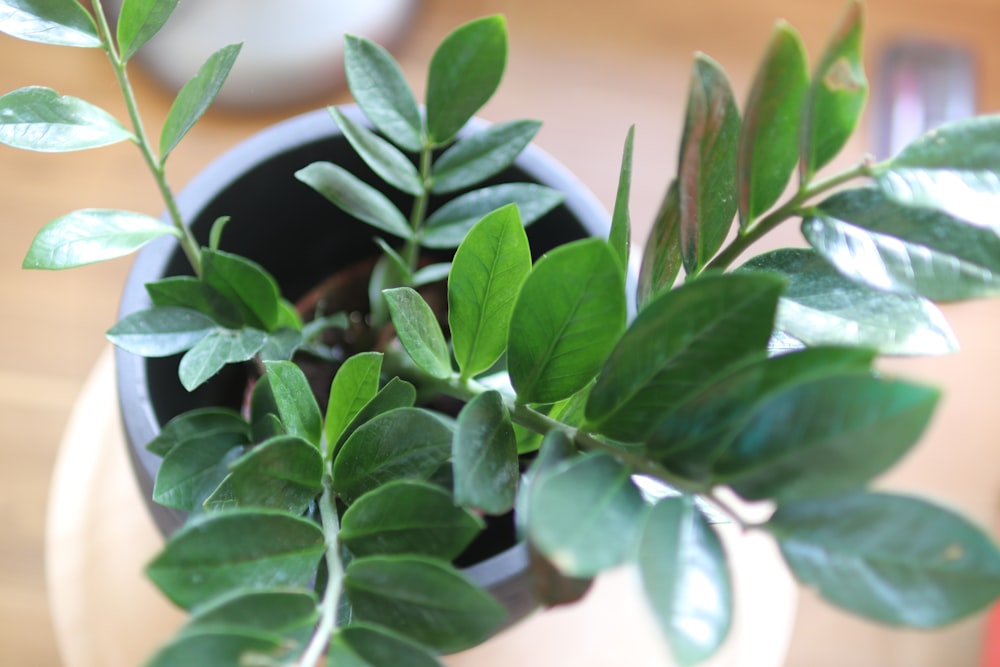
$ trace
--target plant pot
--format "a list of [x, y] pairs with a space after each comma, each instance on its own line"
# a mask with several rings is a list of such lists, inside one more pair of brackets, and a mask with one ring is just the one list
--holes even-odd
[[[220, 215], [232, 217], [220, 247], [257, 261], [275, 276], [285, 297], [294, 301], [338, 269], [379, 254], [372, 228], [347, 216], [293, 176], [295, 171], [317, 160], [333, 161], [379, 188], [381, 182], [360, 160], [325, 109], [284, 121], [244, 141], [210, 164], [179, 195], [180, 212], [200, 241], [206, 242], [211, 225]], [[152, 487], [161, 460], [144, 448], [170, 418], [189, 410], [209, 406], [239, 407], [247, 377], [240, 368], [232, 365], [194, 392], [186, 392], [177, 379], [179, 357], [147, 359], [116, 349], [116, 369], [121, 413], [129, 455], [140, 487], [158, 528], [167, 535], [182, 525], [184, 514], [152, 502]], [[547, 185], [565, 194], [564, 203], [527, 228], [532, 250], [536, 257], [565, 242], [608, 232], [608, 215], [596, 198], [562, 166], [535, 146], [529, 146], [511, 168], [491, 181], [496, 182], [527, 181]], [[527, 555], [523, 545], [514, 544], [508, 535], [499, 553], [465, 570], [507, 606], [512, 619], [520, 617], [535, 605], [526, 581]], [[152, 243], [139, 253], [125, 285], [119, 317], [151, 306], [144, 284], [167, 276], [191, 273], [183, 254], [172, 238]], [[344, 108], [353, 120], [368, 124], [356, 107]], [[406, 195], [386, 192], [399, 205], [406, 205]], [[485, 124], [474, 119], [469, 130]], [[431, 210], [446, 201], [432, 200]]]

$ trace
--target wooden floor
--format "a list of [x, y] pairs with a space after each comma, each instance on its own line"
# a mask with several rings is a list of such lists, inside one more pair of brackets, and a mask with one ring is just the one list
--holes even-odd
[[[712, 0], [705, 2], [490, 0], [430, 0], [420, 3], [410, 32], [396, 50], [411, 81], [419, 86], [430, 51], [445, 32], [467, 18], [494, 12], [506, 12], [512, 37], [507, 81], [484, 114], [493, 121], [527, 116], [545, 121], [538, 142], [566, 164], [611, 207], [621, 144], [629, 124], [637, 123], [636, 184], [633, 219], [645, 231], [673, 166], [690, 57], [695, 50], [706, 51], [729, 70], [741, 98], [775, 20], [781, 16], [800, 29], [814, 58], [843, 7], [841, 0]], [[60, 274], [21, 271], [20, 264], [32, 236], [44, 222], [78, 207], [116, 207], [158, 213], [161, 205], [134, 152], [123, 146], [74, 155], [37, 155], [0, 147], [0, 306], [4, 325], [0, 341], [0, 547], [0, 664], [32, 667], [58, 665], [55, 641], [48, 618], [48, 603], [44, 567], [44, 534], [49, 478], [63, 426], [79, 389], [104, 343], [103, 332], [113, 320], [120, 286], [130, 264], [127, 259]], [[966, 509], [985, 525], [997, 523], [1000, 416], [995, 408], [1000, 364], [995, 332], [1000, 321], [1000, 303], [948, 309], [966, 350], [950, 359], [893, 365], [944, 385], [948, 397], [922, 451], [886, 483], [933, 494]], [[788, 664], [794, 667], [884, 665], [976, 666], [979, 619], [945, 632], [922, 636], [877, 630], [822, 610], [807, 596]], [[1000, 111], [1000, 3], [996, 0], [870, 0], [868, 54], [871, 73], [884, 49], [895, 39], [915, 36], [966, 44], [977, 58], [980, 111]], [[0, 92], [40, 83], [120, 111], [102, 54], [27, 44], [0, 35]], [[171, 158], [172, 182], [181, 186], [206, 161], [254, 131], [288, 114], [346, 99], [333, 92], [308, 104], [262, 113], [212, 112]], [[150, 127], [158, 127], [169, 105], [170, 96], [137, 70], [134, 75]], [[852, 148], [857, 156], [872, 145], [865, 134]]]

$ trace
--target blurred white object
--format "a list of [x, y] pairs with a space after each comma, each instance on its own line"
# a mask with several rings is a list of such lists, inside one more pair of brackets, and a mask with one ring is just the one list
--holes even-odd
[[[397, 38], [409, 23], [414, 0], [193, 0], [180, 2], [170, 19], [160, 33], [142, 48], [138, 56], [143, 66], [170, 88], [176, 90], [192, 77], [213, 52], [231, 43], [243, 42], [243, 48], [226, 84], [217, 99], [220, 104], [231, 107], [264, 108], [307, 101], [336, 90], [344, 84], [343, 63], [343, 35], [347, 33], [364, 36], [385, 46]], [[116, 15], [121, 0], [108, 1], [110, 10]]]

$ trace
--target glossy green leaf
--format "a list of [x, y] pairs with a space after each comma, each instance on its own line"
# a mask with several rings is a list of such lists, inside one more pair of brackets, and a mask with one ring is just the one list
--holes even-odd
[[203, 281], [192, 276], [171, 276], [160, 280], [146, 283], [145, 288], [154, 306], [158, 308], [188, 308], [207, 315], [221, 326], [235, 328], [243, 325], [243, 318], [237, 306], [225, 297], [217, 290]]
[[649, 302], [626, 331], [603, 367], [587, 401], [586, 416], [589, 427], [613, 438], [629, 441], [640, 441], [650, 433], [662, 415], [719, 373], [746, 358], [764, 354], [773, 327], [774, 315], [784, 283], [778, 276], [744, 276], [717, 274], [688, 283]]
[[451, 140], [466, 123], [490, 98], [498, 87], [506, 65], [507, 45], [506, 23], [502, 16], [494, 15], [472, 21], [456, 29], [444, 38], [435, 51], [429, 63], [426, 96], [426, 119], [429, 138], [432, 143], [440, 145]]
[[737, 165], [741, 121], [730, 83], [723, 69], [706, 55], [698, 54], [693, 67], [678, 165], [679, 203], [679, 235], [684, 266], [689, 274], [697, 273], [721, 246], [732, 224], [738, 206]]
[[535, 547], [565, 574], [574, 577], [589, 577], [621, 563], [634, 547], [637, 534], [646, 507], [639, 490], [631, 480], [631, 471], [612, 457], [602, 454], [593, 454], [578, 459], [539, 479], [529, 496], [528, 519], [528, 536]]
[[415, 408], [403, 407], [380, 414], [356, 429], [346, 441], [336, 457], [333, 467], [334, 489], [348, 504], [382, 484], [397, 479], [422, 480], [429, 478], [451, 455], [452, 431], [431, 413]]
[[116, 33], [120, 57], [124, 61], [128, 61], [147, 42], [160, 31], [171, 15], [178, 4], [178, 0], [123, 0], [117, 18]]
[[456, 506], [448, 491], [429, 483], [409, 480], [395, 480], [378, 487], [361, 496], [347, 509], [342, 518], [339, 539], [356, 557], [383, 554], [416, 554], [439, 558], [450, 561], [462, 552], [483, 527], [483, 521], [477, 515]]
[[435, 378], [446, 379], [450, 377], [452, 372], [450, 354], [443, 332], [431, 307], [417, 291], [407, 287], [383, 290], [398, 337], [405, 350], [419, 367]]
[[567, 398], [591, 381], [624, 330], [626, 313], [623, 275], [615, 254], [603, 239], [592, 238], [574, 242], [558, 247], [538, 260], [523, 285], [514, 307], [508, 339], [508, 370], [520, 402], [551, 403]]
[[325, 549], [324, 535], [316, 523], [282, 512], [254, 510], [232, 510], [195, 517], [170, 538], [165, 547], [147, 567], [147, 574], [166, 596], [186, 610], [232, 590], [272, 588], [276, 586], [304, 586], [309, 582]]
[[775, 327], [808, 345], [850, 345], [874, 348], [885, 354], [945, 354], [955, 351], [958, 345], [950, 326], [939, 309], [929, 300], [919, 297], [877, 291], [843, 277], [812, 250], [805, 249], [784, 249], [764, 254], [746, 263], [740, 270], [777, 272], [790, 280], [779, 306]]
[[240, 507], [252, 507], [278, 509], [297, 515], [304, 513], [322, 490], [322, 479], [324, 471], [323, 459], [315, 445], [295, 435], [274, 437], [258, 445], [238, 459], [232, 462], [229, 483], [233, 497]]
[[441, 667], [441, 663], [422, 645], [380, 626], [353, 622], [348, 626], [340, 629], [332, 639], [327, 655], [328, 663], [340, 667], [380, 667], [384, 665], [395, 665], [401, 667]]
[[996, 212], [996, 200], [1000, 192], [1000, 159], [997, 148], [1000, 131], [1000, 115], [978, 117], [949, 123], [934, 129], [907, 146], [881, 169], [877, 176], [877, 182], [887, 196], [906, 206], [924, 206], [940, 210], [978, 225], [996, 229], [1000, 224], [1000, 219]]
[[350, 436], [362, 425], [381, 415], [397, 408], [414, 407], [416, 400], [416, 390], [413, 385], [397, 377], [393, 377], [380, 389], [376, 395], [363, 406], [349, 422], [340, 435], [333, 450], [335, 456]]
[[868, 93], [868, 83], [864, 72], [862, 55], [863, 5], [859, 0], [851, 0], [845, 15], [836, 29], [814, 72], [803, 110], [800, 140], [800, 172], [802, 181], [809, 181], [816, 172], [834, 158], [852, 135], [861, 116]]
[[187, 351], [181, 359], [178, 372], [181, 383], [188, 391], [192, 391], [211, 378], [228, 364], [249, 361], [266, 343], [267, 334], [257, 329], [247, 328], [236, 330], [215, 328], [202, 338]]
[[673, 286], [683, 264], [679, 236], [679, 193], [677, 181], [673, 179], [661, 203], [645, 246], [644, 253], [639, 273], [636, 295], [637, 306], [641, 309], [655, 296]]
[[947, 301], [995, 295], [1000, 291], [1000, 241], [994, 229], [974, 226], [932, 209], [909, 207], [894, 202], [876, 189], [860, 188], [841, 192], [822, 203], [803, 223], [803, 233], [813, 248], [847, 277], [878, 289], [923, 296], [935, 301]]
[[643, 589], [675, 659], [680, 666], [696, 665], [712, 656], [727, 638], [732, 620], [732, 586], [724, 549], [719, 538], [690, 497], [663, 498], [649, 512], [640, 537], [637, 558]]
[[379, 130], [399, 146], [411, 152], [418, 152], [422, 146], [422, 122], [417, 102], [398, 64], [385, 48], [367, 39], [347, 34], [344, 41], [344, 57], [346, 77], [353, 97], [365, 114]]
[[276, 280], [260, 265], [241, 256], [220, 251], [215, 251], [205, 248], [202, 252], [202, 280], [215, 289], [239, 308], [246, 324], [267, 331], [272, 331], [276, 328], [280, 312], [280, 292]]
[[293, 328], [283, 327], [267, 334], [265, 342], [257, 354], [262, 361], [289, 361], [305, 342], [302, 332]]
[[564, 198], [560, 192], [548, 187], [531, 183], [506, 183], [474, 190], [456, 197], [429, 215], [421, 232], [421, 245], [430, 248], [457, 248], [475, 223], [491, 212], [512, 203], [517, 205], [523, 225], [527, 227], [560, 204]]
[[324, 421], [325, 438], [328, 443], [336, 443], [351, 422], [368, 402], [373, 399], [378, 392], [383, 354], [376, 352], [363, 352], [351, 356], [344, 361], [332, 381], [329, 399]]
[[414, 287], [419, 287], [435, 283], [447, 279], [452, 267], [451, 262], [443, 262], [441, 263], [430, 264], [425, 266], [413, 273], [412, 278]]
[[115, 345], [129, 352], [146, 357], [164, 357], [188, 350], [216, 329], [217, 325], [211, 318], [197, 311], [181, 308], [152, 308], [127, 315], [114, 324], [107, 332], [107, 338]]
[[809, 88], [809, 76], [806, 52], [798, 34], [792, 26], [782, 22], [776, 28], [750, 91], [740, 138], [738, 159], [740, 224], [743, 229], [776, 202], [784, 190], [798, 162], [799, 128], [803, 101]]
[[246, 420], [234, 409], [210, 407], [195, 409], [174, 417], [163, 426], [159, 434], [146, 445], [146, 449], [156, 455], [163, 456], [175, 447], [192, 438], [219, 436], [230, 434], [238, 434], [244, 444], [249, 442], [250, 427]]
[[243, 629], [218, 628], [201, 631], [195, 630], [179, 635], [160, 648], [143, 667], [176, 667], [180, 665], [208, 664], [213, 665], [237, 665], [244, 664], [245, 656], [252, 654], [261, 654], [268, 655], [281, 653], [283, 638], [277, 635]]
[[127, 140], [134, 140], [133, 134], [108, 112], [79, 98], [64, 96], [49, 88], [38, 86], [31, 86], [12, 91], [0, 96], [0, 143], [16, 148], [41, 152], [67, 152], [107, 146]]
[[917, 498], [874, 493], [861, 493], [781, 506], [766, 526], [778, 541], [782, 553], [799, 581], [816, 588], [825, 599], [850, 611], [884, 623], [926, 628], [944, 625], [987, 606], [1000, 594], [1000, 555], [992, 539], [967, 520], [949, 510]]
[[776, 393], [756, 407], [715, 465], [715, 477], [745, 498], [754, 500], [772, 498], [782, 502], [805, 498], [834, 495], [859, 488], [897, 462], [918, 440], [927, 426], [940, 394], [935, 389], [899, 380], [882, 379], [866, 373], [818, 378]]
[[330, 107], [329, 112], [356, 152], [374, 172], [391, 186], [403, 192], [416, 196], [423, 194], [424, 186], [421, 177], [413, 163], [408, 157], [393, 145], [367, 128], [355, 122], [336, 107]]
[[290, 435], [300, 436], [318, 449], [323, 431], [322, 414], [303, 370], [291, 361], [271, 361], [264, 364], [269, 380], [270, 390], [281, 420]]
[[836, 375], [869, 372], [876, 353], [869, 349], [842, 347], [814, 347], [754, 360], [691, 394], [662, 418], [645, 443], [650, 456], [670, 469], [692, 479], [708, 481], [718, 457], [724, 452], [738, 432], [762, 403], [775, 394], [814, 379]]
[[454, 476], [454, 501], [463, 506], [478, 509], [487, 514], [500, 515], [513, 508], [519, 476], [517, 443], [511, 419], [500, 394], [494, 390], [479, 395], [464, 406], [458, 416], [452, 447], [452, 464]]
[[447, 653], [460, 651], [480, 643], [491, 635], [503, 621], [506, 614], [501, 605], [488, 594], [444, 561], [424, 557], [396, 556], [372, 556], [353, 560], [344, 572], [344, 588], [351, 605], [354, 619], [383, 625], [436, 650]]
[[625, 142], [611, 226], [608, 240], [619, 259], [624, 272], [629, 264], [629, 251], [631, 228], [631, 222], [629, 208], [631, 185], [634, 137], [635, 125], [629, 127]]
[[271, 589], [242, 591], [222, 597], [196, 609], [182, 628], [179, 634], [200, 633], [213, 629], [224, 629], [232, 631], [263, 632], [280, 636], [290, 640], [308, 638], [318, 616], [318, 601], [311, 589], [284, 587]]
[[311, 187], [346, 213], [378, 229], [401, 238], [410, 238], [413, 234], [406, 218], [386, 196], [341, 167], [328, 162], [315, 162], [295, 172], [296, 178]]
[[154, 501], [164, 506], [187, 511], [195, 511], [219, 484], [228, 473], [228, 465], [242, 454], [246, 439], [243, 434], [224, 431], [188, 438], [171, 449], [166, 454], [157, 473], [152, 496]]
[[516, 206], [508, 205], [489, 214], [473, 227], [455, 254], [448, 282], [448, 319], [455, 355], [463, 378], [468, 378], [488, 369], [500, 358], [507, 346], [507, 336], [515, 301], [522, 284], [532, 265], [530, 246]]
[[44, 226], [35, 237], [22, 263], [22, 269], [65, 269], [124, 256], [133, 252], [155, 239], [169, 235], [179, 235], [175, 228], [143, 214], [125, 211], [98, 209], [82, 209], [58, 218]]
[[432, 168], [431, 192], [437, 194], [451, 193], [480, 183], [509, 167], [533, 138], [541, 126], [540, 121], [526, 120], [516, 120], [490, 126], [460, 139], [435, 160]]
[[[160, 139], [160, 163], [164, 162], [169, 154], [202, 116], [217, 96], [228, 77], [243, 44], [233, 44], [224, 47], [213, 53], [199, 69], [195, 76], [182, 87], [173, 103], [163, 126]], [[154, 5], [161, 4], [154, 1]]]
[[100, 47], [102, 44], [95, 21], [88, 10], [75, 0], [0, 0], [0, 31], [17, 38], [47, 44], [78, 47]]

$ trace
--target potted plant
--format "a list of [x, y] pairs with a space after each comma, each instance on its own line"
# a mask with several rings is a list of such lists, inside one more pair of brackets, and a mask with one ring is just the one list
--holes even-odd
[[[580, 598], [598, 572], [632, 562], [678, 664], [696, 664], [714, 653], [731, 625], [731, 589], [725, 551], [709, 520], [716, 515], [775, 538], [792, 572], [836, 605], [885, 623], [926, 627], [943, 624], [988, 605], [1000, 595], [1000, 555], [990, 536], [960, 516], [927, 500], [872, 491], [870, 483], [916, 444], [932, 413], [939, 392], [877, 371], [878, 355], [944, 353], [956, 345], [934, 302], [986, 296], [999, 290], [1000, 252], [990, 209], [998, 197], [1000, 118], [984, 117], [940, 127], [882, 163], [867, 158], [837, 173], [819, 176], [854, 130], [868, 91], [861, 63], [861, 6], [853, 2], [811, 72], [795, 29], [778, 24], [741, 114], [721, 66], [704, 55], [694, 61], [679, 160], [631, 288], [628, 206], [632, 135], [626, 137], [618, 195], [608, 237], [575, 239], [533, 260], [523, 220], [544, 194], [499, 202], [436, 221], [434, 195], [476, 187], [522, 149], [532, 134], [524, 124], [491, 126], [456, 135], [500, 82], [506, 47], [503, 19], [491, 16], [461, 27], [446, 38], [431, 60], [423, 114], [388, 54], [365, 40], [347, 37], [347, 80], [370, 126], [341, 109], [330, 113], [365, 165], [403, 197], [407, 210], [338, 165], [313, 162], [296, 175], [334, 204], [372, 227], [383, 254], [366, 277], [366, 305], [343, 314], [310, 305], [308, 323], [259, 264], [223, 249], [241, 225], [210, 220], [204, 239], [196, 238], [163, 177], [164, 160], [218, 92], [239, 47], [221, 49], [178, 95], [156, 149], [144, 132], [124, 71], [129, 57], [165, 23], [175, 2], [127, 0], [113, 32], [95, 0], [92, 14], [74, 0], [4, 2], [0, 29], [19, 37], [107, 50], [131, 112], [132, 130], [84, 102], [35, 87], [0, 96], [0, 141], [31, 150], [71, 150], [127, 140], [136, 142], [164, 193], [170, 222], [119, 212], [84, 210], [43, 227], [24, 262], [31, 268], [63, 268], [129, 252], [159, 236], [176, 236], [193, 275], [158, 279], [147, 288], [153, 307], [125, 315], [108, 333], [115, 343], [140, 354], [182, 353], [180, 383], [193, 389], [231, 362], [248, 362], [259, 371], [246, 384], [245, 409], [201, 408], [172, 419], [149, 446], [162, 456], [156, 495], [192, 513], [148, 569], [166, 595], [192, 612], [189, 623], [149, 664], [315, 664], [437, 664], [434, 656], [481, 642], [505, 622], [503, 607], [453, 564], [491, 517], [513, 512], [540, 605]], [[800, 219], [809, 247], [769, 252], [735, 265], [753, 243], [789, 219]], [[328, 399], [320, 403], [295, 356], [298, 351], [334, 363]], [[748, 519], [736, 497], [774, 507], [764, 520]], [[447, 236], [455, 254], [430, 255], [437, 234]]]

